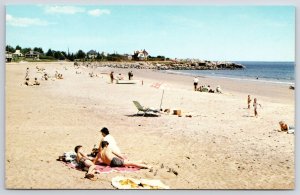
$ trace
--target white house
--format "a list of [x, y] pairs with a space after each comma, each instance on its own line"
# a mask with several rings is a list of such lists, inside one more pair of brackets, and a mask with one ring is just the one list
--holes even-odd
[[137, 55], [138, 59], [141, 60], [147, 60], [149, 54], [148, 53], [145, 49], [144, 50], [136, 51], [135, 50], [134, 55]]
[[13, 57], [23, 57], [24, 56], [21, 52], [20, 50], [16, 50], [14, 54], [13, 52]]

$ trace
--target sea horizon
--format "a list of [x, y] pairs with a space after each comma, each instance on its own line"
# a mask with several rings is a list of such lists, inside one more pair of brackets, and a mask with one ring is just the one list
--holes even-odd
[[295, 62], [291, 62], [273, 61], [274, 62], [266, 61], [231, 61], [234, 62], [239, 63], [245, 66], [245, 69], [225, 70], [168, 70], [164, 72], [171, 73], [193, 76], [200, 76], [216, 78], [223, 78], [248, 81], [263, 82], [280, 84], [289, 85], [295, 85]]

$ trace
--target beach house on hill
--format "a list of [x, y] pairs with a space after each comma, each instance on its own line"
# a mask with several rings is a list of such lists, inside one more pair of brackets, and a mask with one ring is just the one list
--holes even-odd
[[87, 52], [87, 57], [91, 59], [93, 59], [97, 57], [97, 52], [94, 50], [89, 50], [91, 51]]
[[21, 52], [20, 50], [16, 50], [12, 55], [14, 56], [12, 57], [23, 57], [24, 56]]
[[39, 59], [39, 57], [40, 53], [36, 51], [31, 50], [25, 54], [25, 58]]
[[140, 60], [147, 60], [149, 54], [148, 53], [145, 49], [144, 50], [136, 51], [134, 52], [134, 56], [135, 56]]

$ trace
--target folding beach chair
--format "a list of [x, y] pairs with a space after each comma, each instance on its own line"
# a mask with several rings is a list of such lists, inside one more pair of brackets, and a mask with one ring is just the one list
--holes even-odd
[[155, 110], [150, 108], [144, 107], [137, 101], [133, 101], [134, 104], [138, 110], [137, 114], [139, 114], [139, 112], [143, 112], [143, 116], [145, 116], [147, 114], [159, 116], [159, 110]]

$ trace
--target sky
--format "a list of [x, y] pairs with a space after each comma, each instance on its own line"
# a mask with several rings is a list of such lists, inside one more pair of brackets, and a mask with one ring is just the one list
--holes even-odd
[[45, 5], [7, 5], [6, 10], [6, 44], [14, 47], [18, 44], [22, 47], [42, 47], [45, 52], [50, 48], [55, 50], [76, 52], [80, 49], [86, 52], [92, 49], [101, 52], [125, 54], [132, 54], [136, 50], [146, 49], [151, 56], [163, 55], [172, 58], [194, 58], [206, 60], [229, 61], [295, 61], [295, 7], [291, 6], [173, 6], [151, 6], [147, 5], [141, 6], [125, 5], [121, 6], [89, 5]]

